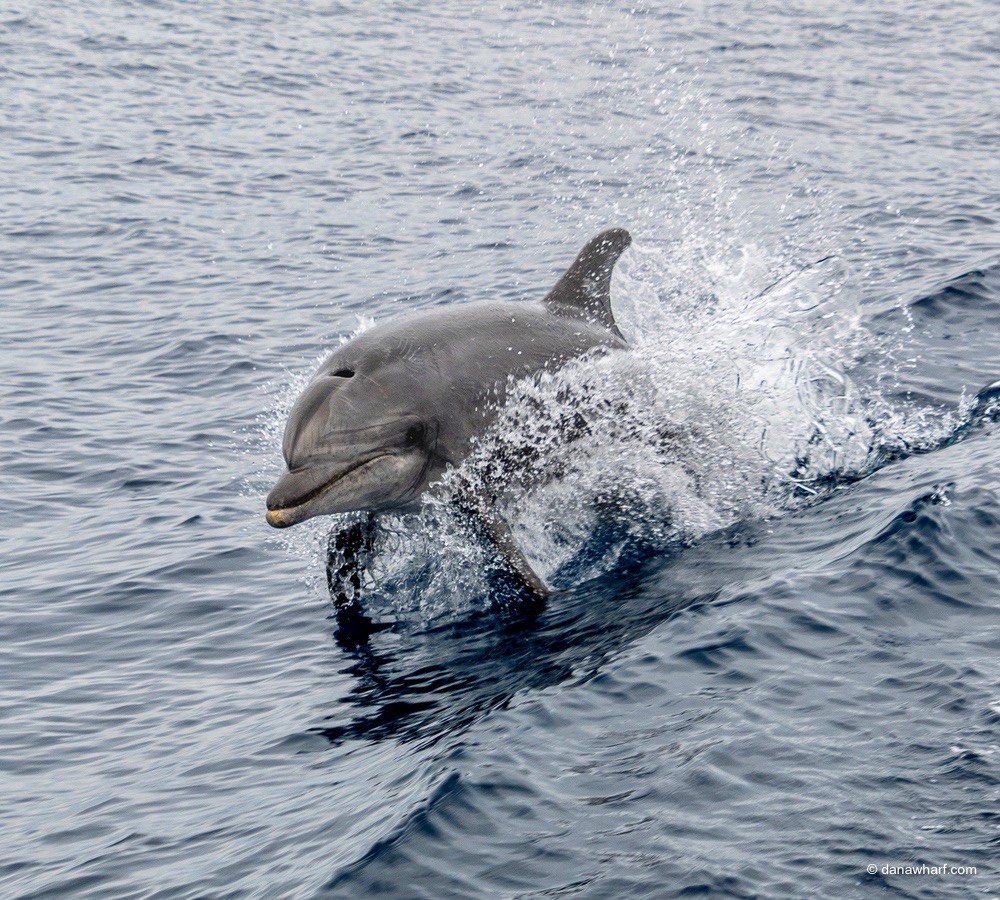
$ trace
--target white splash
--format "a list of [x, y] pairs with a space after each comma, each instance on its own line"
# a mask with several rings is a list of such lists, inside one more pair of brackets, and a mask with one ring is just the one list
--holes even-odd
[[[775, 516], [815, 489], [810, 484], [831, 473], [856, 472], [865, 466], [875, 439], [864, 405], [845, 369], [862, 334], [856, 297], [848, 288], [848, 272], [833, 259], [807, 267], [779, 266], [754, 246], [720, 257], [693, 243], [668, 247], [634, 246], [614, 286], [616, 314], [632, 350], [581, 359], [555, 372], [513, 385], [498, 422], [461, 467], [446, 474], [440, 495], [417, 520], [388, 522], [393, 538], [380, 554], [380, 584], [390, 585], [395, 616], [424, 619], [461, 612], [485, 598], [491, 557], [459, 526], [446, 501], [452, 490], [468, 486], [494, 494], [517, 539], [543, 577], [565, 587], [610, 571], [625, 548], [637, 544], [661, 548], [693, 541], [745, 519]], [[590, 547], [597, 530], [609, 524], [616, 539]], [[419, 591], [398, 590], [418, 571]]]

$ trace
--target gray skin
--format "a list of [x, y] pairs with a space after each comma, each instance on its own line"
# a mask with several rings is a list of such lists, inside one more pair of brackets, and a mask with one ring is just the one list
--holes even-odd
[[[267, 523], [283, 528], [319, 515], [357, 511], [412, 510], [447, 468], [459, 465], [482, 434], [495, 422], [511, 382], [558, 368], [567, 361], [590, 352], [627, 349], [610, 308], [610, 278], [616, 260], [632, 241], [627, 231], [614, 228], [591, 239], [552, 291], [539, 302], [483, 301], [402, 316], [373, 327], [340, 347], [323, 363], [295, 403], [285, 429], [282, 450], [288, 468], [267, 497]], [[484, 496], [460, 497], [460, 506], [475, 519], [511, 572], [528, 592], [539, 597], [551, 593], [517, 549], [509, 530]]]

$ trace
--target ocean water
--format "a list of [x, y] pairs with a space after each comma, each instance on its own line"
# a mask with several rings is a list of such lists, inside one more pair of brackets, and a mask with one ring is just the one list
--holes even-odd
[[[980, 390], [1000, 379], [1000, 37], [995, 4], [561, 4], [151, 3], [6, 4], [0, 16], [0, 360], [3, 492], [0, 540], [0, 895], [13, 898], [474, 897], [1000, 897], [1000, 403]], [[290, 403], [323, 354], [374, 320], [477, 299], [538, 299], [589, 237], [608, 226], [628, 227], [635, 238], [613, 278], [613, 307], [633, 352], [574, 364], [554, 377], [517, 387], [497, 429], [454, 478], [495, 477], [512, 442], [540, 446], [543, 478], [509, 488], [503, 507], [537, 568], [564, 592], [531, 612], [507, 596], [489, 555], [444, 503], [382, 523], [363, 598], [370, 616], [392, 625], [358, 646], [339, 639], [322, 569], [328, 518], [276, 533], [263, 522], [263, 499], [282, 467], [279, 438]], [[591, 431], [571, 446], [547, 445], [548, 424], [579, 412]]]

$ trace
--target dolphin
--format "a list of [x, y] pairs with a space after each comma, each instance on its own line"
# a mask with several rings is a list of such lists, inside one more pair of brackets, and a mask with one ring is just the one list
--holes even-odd
[[[287, 468], [266, 499], [266, 522], [280, 529], [319, 515], [364, 511], [403, 511], [415, 509], [449, 467], [457, 467], [497, 418], [512, 383], [558, 367], [587, 353], [625, 350], [628, 346], [614, 319], [609, 296], [613, 266], [632, 240], [626, 229], [609, 229], [589, 241], [550, 292], [540, 301], [478, 301], [396, 317], [362, 332], [329, 355], [293, 405], [284, 433], [282, 449]], [[456, 497], [458, 506], [469, 515], [494, 547], [507, 570], [530, 595], [541, 598], [552, 593], [515, 544], [507, 523], [494, 511], [492, 499], [482, 493]]]

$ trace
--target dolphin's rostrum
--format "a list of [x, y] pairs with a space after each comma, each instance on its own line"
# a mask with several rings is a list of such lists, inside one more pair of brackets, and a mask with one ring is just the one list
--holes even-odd
[[[267, 522], [275, 527], [286, 527], [318, 515], [358, 511], [403, 510], [414, 507], [448, 467], [462, 463], [476, 439], [495, 422], [511, 381], [556, 369], [567, 361], [592, 351], [626, 349], [610, 307], [610, 283], [613, 266], [632, 241], [627, 231], [613, 228], [590, 240], [550, 293], [540, 302], [483, 301], [402, 316], [367, 330], [334, 351], [318, 370], [295, 403], [286, 426], [282, 448], [287, 468], [267, 498]], [[459, 496], [458, 505], [472, 516], [495, 547], [511, 574], [532, 594], [544, 597], [549, 591], [516, 546], [509, 529], [485, 496]]]

